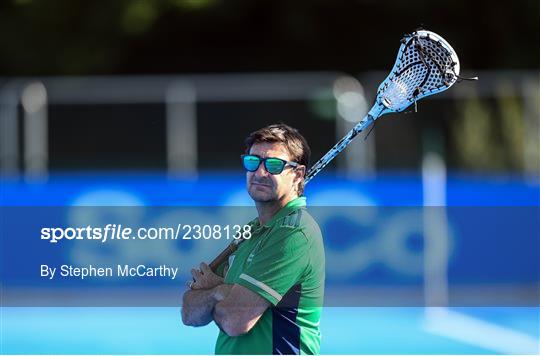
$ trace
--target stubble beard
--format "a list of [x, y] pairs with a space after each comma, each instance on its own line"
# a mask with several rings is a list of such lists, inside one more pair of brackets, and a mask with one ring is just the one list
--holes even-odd
[[252, 185], [248, 190], [248, 192], [250, 196], [255, 202], [264, 203], [272, 202], [277, 200], [277, 196], [276, 192], [272, 189], [271, 192], [266, 193], [268, 192], [257, 191]]

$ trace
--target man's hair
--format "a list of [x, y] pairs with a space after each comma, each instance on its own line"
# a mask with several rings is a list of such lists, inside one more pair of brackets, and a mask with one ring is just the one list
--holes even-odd
[[[246, 153], [249, 154], [251, 148], [254, 144], [261, 143], [280, 143], [284, 145], [289, 153], [290, 161], [298, 163], [306, 167], [306, 174], [309, 163], [311, 152], [306, 139], [300, 134], [298, 130], [285, 124], [273, 124], [260, 129], [250, 134], [245, 140], [246, 148]], [[298, 194], [302, 195], [304, 191], [304, 181], [302, 180], [298, 187]]]

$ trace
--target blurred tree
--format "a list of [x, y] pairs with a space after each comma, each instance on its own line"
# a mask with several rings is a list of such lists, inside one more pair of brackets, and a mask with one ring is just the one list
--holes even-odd
[[511, 68], [538, 68], [540, 64], [540, 47], [534, 44], [540, 29], [540, 0], [519, 0], [508, 2], [449, 0], [432, 1], [418, 0], [410, 2], [329, 0], [226, 0], [95, 0], [91, 1], [73, 0], [4, 0], [0, 5], [0, 75], [87, 74], [218, 72], [296, 70], [341, 70], [353, 73], [375, 69], [387, 69], [393, 61], [395, 49], [401, 35], [422, 25], [447, 37], [460, 54], [464, 67], [476, 69]]
[[492, 123], [494, 115], [489, 105], [480, 100], [472, 88], [470, 93], [464, 103], [458, 103], [461, 109], [461, 113], [457, 115], [457, 119], [453, 123], [453, 138], [454, 144], [461, 162], [460, 166], [469, 169], [475, 170], [498, 169], [503, 169], [504, 157], [502, 153], [502, 148], [495, 136], [495, 127]]
[[464, 101], [457, 101], [459, 113], [452, 122], [451, 133], [454, 148], [459, 158], [456, 166], [472, 170], [502, 170], [521, 171], [524, 167], [525, 152], [523, 99], [512, 84], [508, 82], [500, 82], [497, 87], [497, 98], [479, 98], [472, 88], [470, 93]]
[[515, 170], [522, 170], [524, 166], [524, 123], [522, 104], [517, 92], [510, 82], [502, 82], [498, 88], [498, 96], [499, 100], [498, 104], [501, 117], [500, 124], [506, 156], [506, 167]]

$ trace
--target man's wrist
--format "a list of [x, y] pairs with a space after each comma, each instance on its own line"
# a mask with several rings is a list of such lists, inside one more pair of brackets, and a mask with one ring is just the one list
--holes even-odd
[[217, 303], [221, 301], [226, 298], [226, 297], [229, 293], [232, 286], [228, 284], [221, 284], [213, 288], [213, 292], [212, 296], [216, 302]]

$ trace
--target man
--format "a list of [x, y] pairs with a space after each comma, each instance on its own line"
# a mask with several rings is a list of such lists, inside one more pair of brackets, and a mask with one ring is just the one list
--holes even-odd
[[250, 222], [252, 237], [239, 245], [238, 249], [229, 259], [228, 267], [223, 265], [221, 276], [212, 272], [206, 264], [202, 263], [199, 270], [191, 269], [194, 281], [183, 297], [182, 319], [185, 325], [202, 326], [214, 321], [220, 329], [215, 349], [216, 354], [318, 354], [320, 349], [320, 338], [319, 323], [322, 306], [325, 274], [324, 250], [321, 233], [317, 224], [306, 211], [306, 199], [303, 195], [304, 179], [310, 155], [310, 149], [304, 137], [296, 130], [284, 124], [279, 124], [266, 127], [252, 133], [246, 140], [246, 154], [241, 157], [246, 170], [247, 188], [250, 196], [255, 202], [259, 217]]

